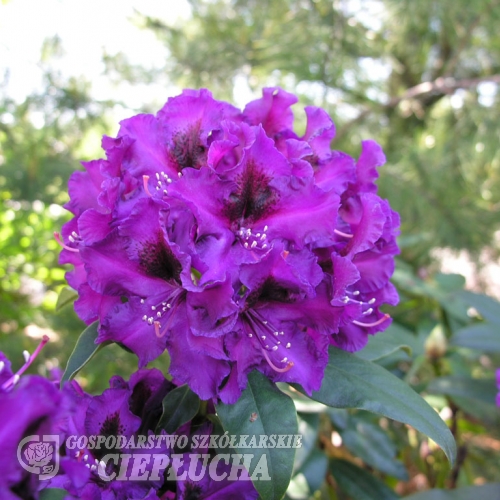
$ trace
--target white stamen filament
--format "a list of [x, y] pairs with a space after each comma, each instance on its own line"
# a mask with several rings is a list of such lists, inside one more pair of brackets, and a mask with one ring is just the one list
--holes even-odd
[[335, 233], [340, 236], [347, 238], [353, 238], [353, 235], [351, 234], [346, 233], [336, 229], [334, 229], [334, 233]]
[[79, 251], [79, 249], [68, 247], [70, 246], [65, 245], [61, 238], [60, 233], [58, 232], [54, 232], [54, 237], [59, 245], [61, 246], [65, 249], [69, 251], [78, 253]]
[[391, 316], [388, 314], [384, 314], [384, 316], [377, 321], [370, 323], [366, 323], [360, 322], [356, 320], [353, 320], [353, 324], [354, 324], [361, 327], [374, 327], [379, 325], [388, 319]]
[[[294, 362], [288, 362], [286, 366], [283, 368], [279, 368], [272, 362], [267, 353], [263, 348], [262, 352], [267, 362], [275, 372], [284, 373], [288, 371], [294, 366]], [[284, 358], [284, 360], [286, 359], [288, 358]], [[286, 361], [281, 361], [284, 362]]]
[[152, 195], [150, 191], [149, 190], [148, 184], [149, 180], [149, 176], [145, 175], [143, 175], [143, 183], [144, 189], [146, 193], [149, 197], [152, 197]]

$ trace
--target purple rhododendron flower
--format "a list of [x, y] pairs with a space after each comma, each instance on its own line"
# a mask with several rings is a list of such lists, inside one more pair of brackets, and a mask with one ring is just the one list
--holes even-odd
[[69, 182], [70, 201], [65, 207], [75, 215], [63, 228], [61, 262], [75, 266], [67, 275], [68, 283], [80, 293], [74, 309], [87, 324], [99, 320], [99, 341], [117, 341], [138, 354], [140, 368], [167, 350], [171, 359], [170, 372], [177, 381], [188, 384], [202, 399], [219, 398], [228, 404], [236, 401], [247, 383], [247, 373], [256, 368], [273, 380], [300, 383], [309, 395], [321, 386], [330, 343], [351, 352], [363, 348], [369, 336], [386, 328], [392, 320], [379, 310], [382, 304], [396, 305], [399, 297], [389, 280], [393, 272], [399, 217], [376, 193], [377, 168], [386, 161], [380, 145], [364, 140], [359, 160], [329, 148], [336, 130], [328, 114], [320, 108], [306, 107], [307, 127], [302, 138], [294, 132], [292, 107], [297, 97], [278, 88], [269, 88], [241, 112], [229, 104], [215, 100], [208, 90], [188, 90], [169, 100], [157, 115], [139, 115], [123, 121], [117, 138], [104, 137], [102, 143], [107, 158], [84, 163], [85, 171], [74, 173]]
[[[71, 410], [71, 403], [59, 390], [54, 383], [38, 375], [21, 376], [35, 358], [48, 339], [45, 336], [40, 345], [32, 355], [26, 355], [26, 363], [14, 374], [11, 369], [11, 363], [1, 351], [0, 353], [0, 498], [9, 500], [38, 498], [38, 491], [47, 481], [40, 481], [38, 475], [21, 466], [20, 459], [27, 467], [37, 467], [39, 471], [50, 470], [55, 467], [54, 462], [55, 456], [58, 452], [53, 442], [48, 443], [41, 441], [44, 435], [57, 436], [62, 443], [64, 437], [65, 421]], [[31, 440], [30, 436], [38, 436], [39, 441]], [[25, 446], [21, 446], [26, 438]]]
[[[71, 498], [115, 500], [141, 499], [148, 500], [163, 499], [214, 498], [228, 498], [227, 492], [235, 494], [234, 498], [257, 499], [257, 493], [245, 470], [240, 471], [240, 475], [232, 479], [225, 474], [227, 467], [221, 462], [215, 482], [207, 469], [191, 473], [190, 459], [200, 453], [215, 455], [213, 450], [191, 448], [195, 435], [206, 434], [208, 440], [212, 432], [212, 424], [208, 422], [202, 424], [189, 422], [181, 426], [171, 438], [184, 437], [186, 445], [180, 450], [164, 431], [154, 434], [163, 412], [162, 400], [176, 385], [166, 379], [158, 369], [141, 369], [132, 375], [128, 382], [116, 375], [110, 381], [110, 388], [96, 396], [88, 395], [74, 380], [64, 386], [63, 393], [73, 404], [75, 410], [67, 419], [67, 433], [69, 437], [62, 448], [61, 473], [50, 481], [50, 487], [66, 489]], [[214, 414], [214, 405], [207, 405], [207, 411]]]
[[[154, 463], [150, 456], [160, 455], [168, 457], [170, 450], [152, 439], [149, 448], [144, 444], [153, 433], [156, 425], [162, 413], [162, 399], [175, 386], [164, 378], [159, 370], [140, 370], [132, 375], [129, 383], [117, 375], [110, 380], [110, 388], [97, 396], [92, 396], [84, 392], [74, 380], [64, 386], [64, 393], [74, 404], [76, 411], [69, 418], [67, 431], [76, 441], [71, 443], [66, 441], [64, 449], [65, 457], [61, 459], [62, 473], [51, 480], [51, 487], [63, 488], [76, 498], [105, 498], [111, 500], [125, 500], [129, 498], [147, 498], [150, 493], [159, 489], [163, 483], [163, 477], [153, 471]], [[138, 464], [146, 451], [149, 455], [140, 479], [134, 480], [133, 467]], [[88, 438], [81, 443], [89, 443], [83, 448], [75, 445], [80, 437]], [[129, 466], [123, 466], [122, 456], [128, 457]], [[100, 437], [102, 441], [98, 444], [95, 437]]]

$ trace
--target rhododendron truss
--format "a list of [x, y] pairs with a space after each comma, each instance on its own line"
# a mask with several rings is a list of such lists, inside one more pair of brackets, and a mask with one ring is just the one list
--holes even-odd
[[336, 131], [333, 122], [322, 108], [306, 107], [307, 127], [303, 137], [294, 133], [292, 107], [297, 97], [278, 88], [266, 88], [262, 97], [248, 104], [242, 112], [227, 103], [215, 100], [208, 90], [188, 90], [169, 100], [156, 116], [142, 113], [122, 122], [117, 138], [104, 137], [102, 143], [107, 158], [84, 163], [85, 171], [74, 173], [69, 182], [70, 200], [65, 207], [75, 215], [58, 236], [64, 247], [60, 262], [75, 265], [67, 275], [68, 283], [80, 293], [75, 309], [86, 324], [99, 321], [98, 342], [115, 341], [136, 353], [141, 368], [167, 350], [171, 358], [170, 371], [176, 382], [186, 384], [203, 399], [217, 398], [226, 403], [235, 403], [246, 386], [248, 373], [256, 369], [272, 380], [300, 384], [308, 394], [320, 388], [331, 344], [348, 351], [360, 350], [370, 336], [387, 328], [392, 319], [380, 311], [381, 304], [395, 305], [399, 297], [389, 280], [394, 270], [399, 217], [376, 193], [377, 168], [386, 160], [380, 147], [373, 141], [363, 141], [358, 160], [329, 147]]

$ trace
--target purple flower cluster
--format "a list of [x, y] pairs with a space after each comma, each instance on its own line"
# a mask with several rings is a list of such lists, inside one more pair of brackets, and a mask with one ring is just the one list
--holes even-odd
[[[258, 495], [246, 471], [241, 469], [233, 478], [228, 472], [229, 465], [219, 460], [216, 474], [198, 466], [196, 477], [185, 472], [197, 469], [189, 462], [202, 453], [213, 461], [216, 450], [192, 449], [193, 436], [204, 434], [210, 437], [214, 426], [202, 415], [182, 425], [173, 437], [184, 436], [185, 444], [180, 451], [170, 444], [164, 431], [158, 432], [157, 428], [163, 413], [162, 400], [176, 386], [155, 369], [141, 369], [134, 373], [128, 382], [116, 375], [110, 381], [110, 388], [96, 396], [89, 395], [74, 381], [67, 383], [61, 391], [56, 383], [37, 375], [20, 376], [32, 362], [48, 339], [46, 338], [32, 356], [26, 355], [26, 363], [16, 374], [12, 373], [10, 361], [0, 351], [0, 413], [1, 417], [0, 438], [0, 496], [1, 500], [38, 499], [41, 490], [47, 488], [60, 488], [67, 492], [66, 499], [111, 500], [126, 500], [130, 499], [155, 500], [219, 499], [234, 498], [254, 500]], [[39, 475], [47, 464], [54, 473], [45, 479]], [[207, 413], [215, 413], [213, 405], [207, 405]], [[50, 443], [42, 441], [47, 437], [59, 439]], [[26, 469], [27, 464], [39, 468], [30, 470]]]
[[[0, 351], [0, 414], [1, 418], [0, 433], [0, 498], [7, 500], [38, 498], [37, 492], [41, 485], [39, 478], [22, 467], [16, 457], [18, 448], [23, 438], [32, 435], [61, 435], [62, 428], [69, 406], [67, 401], [54, 383], [40, 376], [32, 375], [21, 377], [48, 339], [46, 336], [36, 351], [31, 355], [25, 353], [25, 363], [17, 373], [12, 373], [10, 360]], [[29, 463], [36, 463], [41, 456], [39, 447], [32, 446], [26, 450], [24, 460]], [[48, 458], [58, 451], [50, 448]]]
[[75, 265], [67, 275], [68, 283], [80, 293], [74, 308], [85, 323], [100, 321], [98, 342], [117, 341], [137, 354], [141, 368], [167, 350], [171, 358], [170, 373], [178, 381], [186, 384], [203, 399], [218, 398], [227, 403], [234, 403], [246, 386], [248, 372], [256, 368], [273, 380], [300, 383], [309, 394], [320, 387], [331, 344], [353, 352], [365, 346], [368, 336], [386, 328], [391, 319], [378, 308], [383, 304], [396, 304], [399, 298], [389, 279], [393, 273], [399, 217], [376, 193], [377, 168], [386, 161], [381, 149], [374, 141], [363, 141], [359, 160], [329, 148], [336, 128], [324, 109], [307, 107], [307, 129], [301, 138], [293, 130], [292, 106], [297, 97], [278, 88], [266, 88], [263, 97], [248, 104], [242, 112], [227, 103], [215, 100], [208, 90], [185, 90], [181, 95], [170, 99], [156, 116], [144, 114], [123, 121], [117, 138], [104, 137], [102, 143], [107, 158], [84, 163], [85, 171], [74, 173], [69, 182], [70, 200], [66, 207], [75, 217], [63, 227], [61, 262]]
[[[165, 378], [158, 369], [141, 369], [134, 373], [128, 382], [116, 375], [110, 381], [110, 387], [100, 395], [92, 396], [84, 392], [76, 382], [68, 383], [64, 389], [65, 396], [73, 403], [74, 410], [67, 420], [66, 435], [80, 438], [87, 437], [87, 447], [76, 447], [77, 440], [67, 439], [61, 451], [61, 473], [51, 480], [50, 487], [62, 488], [70, 494], [69, 498], [116, 500], [140, 499], [147, 500], [180, 500], [209, 498], [215, 500], [229, 498], [227, 494], [232, 493], [238, 498], [251, 500], [257, 498], [257, 493], [246, 472], [244, 480], [231, 480], [227, 474], [217, 481], [204, 468], [196, 481], [184, 471], [190, 469], [189, 461], [193, 455], [202, 452], [208, 454], [209, 450], [191, 449], [194, 434], [204, 433], [208, 435], [212, 434], [212, 424], [202, 420], [195, 425], [194, 421], [188, 422], [178, 429], [176, 437], [185, 436], [187, 445], [180, 451], [158, 437], [166, 437], [164, 430], [155, 434], [163, 410], [162, 405], [163, 398], [176, 386]], [[104, 440], [99, 442], [95, 438]]]

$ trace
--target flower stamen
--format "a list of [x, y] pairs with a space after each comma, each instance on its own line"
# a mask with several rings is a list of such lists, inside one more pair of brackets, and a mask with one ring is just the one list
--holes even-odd
[[58, 244], [65, 249], [69, 251], [78, 253], [79, 251], [79, 249], [72, 248], [66, 245], [62, 240], [59, 232], [54, 232], [54, 237]]
[[389, 314], [384, 314], [384, 316], [378, 320], [374, 322], [370, 323], [365, 323], [355, 320], [351, 321], [356, 325], [362, 327], [374, 327], [379, 325], [391, 317], [390, 316]]
[[150, 177], [147, 175], [143, 175], [143, 183], [144, 189], [147, 195], [152, 198], [153, 197], [149, 189], [148, 183]]
[[282, 373], [284, 373], [290, 370], [294, 365], [295, 364], [291, 361], [287, 362], [286, 366], [284, 368], [280, 368], [275, 365], [274, 364], [269, 357], [266, 351], [266, 350], [261, 348], [261, 350], [267, 362], [271, 368], [277, 372]]
[[49, 341], [49, 337], [45, 334], [42, 338], [41, 342], [35, 350], [33, 354], [31, 355], [26, 351], [23, 352], [25, 363], [18, 371], [1, 386], [1, 390], [6, 390], [14, 386], [19, 380], [21, 375], [25, 372], [35, 359], [48, 341]]
[[334, 233], [335, 233], [340, 236], [348, 238], [353, 238], [354, 235], [346, 233], [342, 231], [335, 229], [334, 228]]

